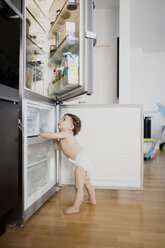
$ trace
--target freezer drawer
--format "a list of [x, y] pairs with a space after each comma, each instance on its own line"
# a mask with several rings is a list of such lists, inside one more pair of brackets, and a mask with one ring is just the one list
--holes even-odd
[[26, 210], [30, 207], [48, 191], [55, 185], [55, 152], [53, 142], [43, 138], [39, 136], [39, 133], [48, 131], [53, 133], [55, 130], [55, 110], [54, 106], [46, 104], [40, 104], [35, 102], [29, 101], [24, 101], [24, 135], [25, 139], [24, 140], [24, 210]]
[[27, 113], [27, 132], [28, 136], [37, 135], [39, 134], [39, 113], [38, 109], [30, 106], [28, 106]]
[[28, 197], [30, 196], [49, 181], [49, 172], [50, 174], [48, 163], [49, 163], [48, 160], [46, 160], [39, 163], [33, 164], [32, 166], [28, 166], [27, 175], [27, 193]]
[[47, 159], [47, 157], [51, 156], [52, 148], [53, 144], [52, 141], [48, 141], [44, 139], [40, 138], [36, 138], [32, 137], [33, 138], [28, 138], [28, 165], [31, 165], [39, 161], [42, 161]]
[[30, 104], [30, 103], [24, 106], [27, 106], [25, 107], [27, 115], [26, 119], [27, 121], [26, 130], [27, 128], [27, 136], [35, 136], [42, 132], [53, 132], [55, 127], [54, 120], [55, 116], [54, 115], [54, 110], [53, 106], [52, 108], [44, 105]]

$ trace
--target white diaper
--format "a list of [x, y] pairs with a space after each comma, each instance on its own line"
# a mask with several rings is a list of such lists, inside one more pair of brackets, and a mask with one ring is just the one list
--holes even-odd
[[74, 171], [78, 165], [79, 166], [82, 167], [86, 172], [87, 170], [87, 174], [86, 178], [91, 177], [93, 170], [93, 166], [89, 159], [84, 151], [81, 151], [77, 156], [75, 160], [68, 159], [73, 162], [75, 166], [74, 167]]

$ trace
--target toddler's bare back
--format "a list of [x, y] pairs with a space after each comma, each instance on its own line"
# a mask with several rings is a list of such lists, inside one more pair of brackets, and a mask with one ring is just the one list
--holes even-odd
[[66, 134], [65, 138], [61, 139], [60, 138], [59, 144], [60, 148], [64, 153], [66, 156], [74, 160], [75, 160], [75, 159], [79, 153], [83, 150], [82, 148], [76, 139], [73, 135], [74, 134], [69, 133], [67, 134]]

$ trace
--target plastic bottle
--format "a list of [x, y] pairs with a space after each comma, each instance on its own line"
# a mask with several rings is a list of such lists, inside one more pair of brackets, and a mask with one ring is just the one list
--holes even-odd
[[56, 68], [54, 68], [53, 71], [53, 83], [57, 82], [56, 81]]

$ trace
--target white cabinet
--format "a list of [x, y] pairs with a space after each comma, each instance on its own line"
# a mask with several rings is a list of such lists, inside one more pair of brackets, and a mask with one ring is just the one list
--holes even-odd
[[[142, 107], [139, 105], [87, 105], [82, 106], [78, 105], [76, 106], [66, 105], [61, 108], [61, 116], [68, 112], [78, 115], [82, 122], [82, 129], [78, 135], [77, 139], [83, 147], [86, 152], [89, 156], [94, 166], [94, 172], [92, 180], [94, 185], [97, 187], [112, 188], [120, 188], [141, 189], [143, 185], [143, 128]], [[74, 184], [73, 165], [64, 155], [62, 155], [61, 166], [61, 184]]]

